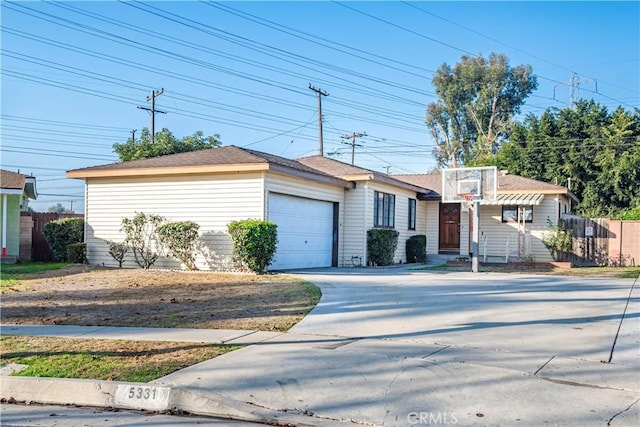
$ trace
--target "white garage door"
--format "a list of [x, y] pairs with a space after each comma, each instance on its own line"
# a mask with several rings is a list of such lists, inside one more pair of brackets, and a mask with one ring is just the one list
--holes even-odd
[[333, 203], [278, 194], [270, 193], [268, 214], [269, 220], [277, 224], [278, 242], [275, 262], [268, 268], [271, 270], [301, 268], [328, 267], [332, 266], [333, 236]]

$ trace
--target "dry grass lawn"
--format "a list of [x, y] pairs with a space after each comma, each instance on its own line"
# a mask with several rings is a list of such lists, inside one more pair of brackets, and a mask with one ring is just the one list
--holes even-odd
[[11, 275], [10, 280], [3, 283], [1, 321], [6, 324], [38, 324], [200, 328], [253, 329], [268, 331], [286, 331], [314, 307], [319, 298], [319, 291], [315, 286], [287, 276], [278, 275], [224, 274], [217, 273], [128, 269], [105, 269], [81, 265], [70, 265], [57, 270], [42, 271], [30, 274]]
[[[2, 304], [1, 321], [5, 324], [47, 324], [66, 325], [254, 329], [268, 331], [285, 331], [294, 325], [317, 304], [321, 292], [314, 285], [283, 275], [223, 274], [216, 273], [127, 269], [108, 269], [79, 265], [57, 266], [27, 264], [3, 268], [0, 284]], [[237, 348], [233, 346], [198, 343], [142, 342], [117, 340], [73, 339], [46, 337], [19, 337], [3, 336], [0, 341], [0, 357], [3, 363], [27, 364], [28, 368], [16, 375], [96, 379], [146, 382]]]

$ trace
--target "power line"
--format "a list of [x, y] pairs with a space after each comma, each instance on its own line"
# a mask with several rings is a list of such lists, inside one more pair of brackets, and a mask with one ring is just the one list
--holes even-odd
[[127, 130], [127, 128], [101, 125], [93, 124], [89, 124], [73, 122], [59, 121], [47, 119], [21, 116], [16, 116], [12, 115], [2, 114], [1, 117], [5, 120], [9, 120], [21, 122], [44, 124], [49, 124], [53, 126], [75, 127], [78, 128], [94, 129], [117, 132]]
[[358, 13], [373, 19], [402, 30], [417, 36], [452, 49], [475, 57], [477, 55], [463, 49], [434, 38], [427, 36], [423, 34], [410, 29], [387, 20], [368, 13], [348, 5], [339, 1], [334, 1], [334, 3]]

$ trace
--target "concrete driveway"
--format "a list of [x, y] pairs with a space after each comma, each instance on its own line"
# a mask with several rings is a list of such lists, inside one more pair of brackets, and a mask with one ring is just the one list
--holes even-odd
[[[308, 416], [309, 423], [319, 425], [354, 423], [369, 425], [514, 425], [525, 426], [558, 425], [576, 426], [636, 425], [640, 424], [640, 293], [636, 287], [629, 300], [632, 279], [590, 279], [553, 276], [424, 272], [401, 269], [333, 269], [296, 273], [321, 287], [324, 295], [315, 310], [288, 333], [178, 372], [157, 381], [205, 395], [218, 395], [277, 411], [292, 411]], [[626, 306], [625, 321], [620, 321]]]

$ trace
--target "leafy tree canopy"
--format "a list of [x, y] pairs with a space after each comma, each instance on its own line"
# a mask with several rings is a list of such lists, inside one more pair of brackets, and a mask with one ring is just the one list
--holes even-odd
[[426, 122], [437, 144], [434, 154], [440, 166], [449, 166], [456, 167], [479, 158], [492, 155], [508, 134], [508, 127], [513, 116], [519, 112], [529, 94], [537, 88], [537, 79], [529, 65], [510, 66], [505, 55], [493, 53], [487, 58], [462, 56], [461, 60], [453, 68], [445, 63], [440, 66], [432, 81], [439, 99], [427, 105]]
[[120, 162], [157, 157], [165, 155], [194, 151], [217, 147], [221, 145], [220, 136], [216, 134], [212, 136], [205, 137], [202, 131], [198, 131], [190, 136], [186, 136], [181, 139], [176, 138], [168, 129], [164, 128], [160, 131], [156, 133], [152, 144], [149, 128], [143, 128], [140, 138], [136, 140], [129, 138], [126, 143], [113, 145], [114, 151], [118, 154]]
[[570, 187], [581, 201], [576, 212], [589, 217], [615, 217], [623, 212], [640, 206], [640, 110], [627, 111], [620, 107], [610, 113], [605, 107], [593, 101], [582, 100], [573, 108], [558, 109], [550, 108], [539, 117], [527, 115], [522, 122], [514, 124], [509, 140], [502, 145], [495, 155], [479, 159], [470, 165], [495, 165], [499, 168], [523, 176]]

